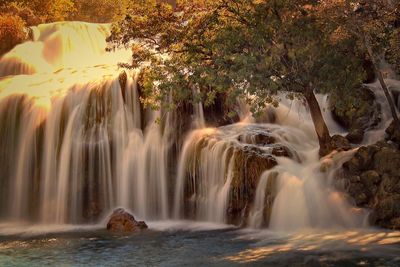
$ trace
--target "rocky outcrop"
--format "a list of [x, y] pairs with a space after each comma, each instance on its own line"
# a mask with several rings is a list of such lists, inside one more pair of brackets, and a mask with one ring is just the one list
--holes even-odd
[[[254, 202], [255, 194], [260, 177], [264, 171], [271, 169], [277, 165], [275, 156], [289, 156], [289, 154], [281, 153], [283, 151], [287, 151], [287, 148], [275, 146], [275, 150], [271, 150], [271, 154], [266, 154], [254, 148], [249, 147], [245, 147], [242, 149], [237, 149], [234, 156], [235, 162], [231, 187], [229, 195], [228, 216], [229, 223], [240, 225], [245, 224], [251, 205]], [[269, 209], [266, 206], [267, 214]], [[274, 188], [271, 186], [267, 188]]]
[[395, 144], [388, 142], [382, 141], [374, 145], [364, 147], [360, 147], [353, 157], [343, 165], [344, 172], [343, 173], [344, 189], [354, 201], [356, 206], [371, 209], [370, 220], [371, 224], [386, 228], [395, 229], [400, 229], [400, 150]]
[[145, 222], [141, 221], [136, 221], [133, 215], [132, 215], [120, 207], [119, 209], [114, 210], [107, 224], [107, 230], [117, 232], [129, 232], [127, 233], [138, 232], [144, 230], [148, 228]]
[[337, 95], [332, 95], [330, 98], [330, 104], [333, 117], [340, 125], [348, 129], [349, 133], [346, 137], [351, 143], [357, 144], [362, 142], [365, 131], [378, 125], [381, 120], [381, 106], [375, 101], [375, 97], [371, 90], [364, 88], [359, 88], [349, 93], [349, 95], [345, 97]]
[[399, 144], [397, 145], [400, 145], [400, 129], [397, 127], [396, 127], [394, 122], [392, 122], [388, 128], [386, 130], [386, 135], [387, 133], [386, 140]]
[[331, 150], [342, 151], [346, 151], [351, 149], [352, 148], [350, 143], [347, 137], [344, 137], [340, 135], [335, 135], [331, 137], [330, 146]]

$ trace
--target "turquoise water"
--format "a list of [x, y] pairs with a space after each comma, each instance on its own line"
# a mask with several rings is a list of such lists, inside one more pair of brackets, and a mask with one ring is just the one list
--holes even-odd
[[331, 232], [312, 230], [299, 233], [288, 234], [254, 230], [247, 230], [204, 224], [184, 222], [165, 222], [150, 224], [150, 230], [139, 234], [129, 235], [114, 234], [103, 230], [98, 226], [94, 227], [30, 227], [0, 228], [0, 266], [400, 266], [400, 232], [364, 231], [343, 231]]

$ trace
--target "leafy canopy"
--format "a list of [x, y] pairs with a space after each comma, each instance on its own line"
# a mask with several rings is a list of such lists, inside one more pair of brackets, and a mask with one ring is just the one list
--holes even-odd
[[[255, 110], [262, 108], [268, 103], [277, 104], [276, 92], [280, 91], [291, 92], [290, 96], [297, 96], [307, 90], [315, 90], [319, 92], [328, 92], [352, 88], [360, 84], [364, 75], [359, 58], [356, 54], [353, 38], [335, 38], [336, 27], [326, 18], [321, 16], [322, 1], [292, 0], [216, 0], [181, 0], [174, 11], [171, 6], [151, 1], [139, 1], [130, 7], [128, 15], [121, 21], [113, 25], [113, 33], [109, 40], [114, 46], [124, 45], [132, 47], [133, 63], [127, 67], [136, 68], [143, 67], [143, 86], [148, 98], [152, 98], [152, 103], [162, 103], [166, 96], [171, 94], [176, 103], [189, 100], [196, 102], [201, 99], [206, 103], [212, 103], [217, 93], [225, 93], [231, 102], [239, 96], [245, 97]], [[196, 96], [192, 91], [198, 92]]]

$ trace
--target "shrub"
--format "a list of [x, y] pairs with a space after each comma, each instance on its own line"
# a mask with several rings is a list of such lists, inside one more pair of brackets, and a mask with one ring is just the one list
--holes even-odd
[[10, 14], [6, 14], [0, 17], [0, 56], [12, 49], [16, 45], [22, 42], [26, 39], [27, 35], [25, 28], [25, 23], [23, 19], [16, 15]]

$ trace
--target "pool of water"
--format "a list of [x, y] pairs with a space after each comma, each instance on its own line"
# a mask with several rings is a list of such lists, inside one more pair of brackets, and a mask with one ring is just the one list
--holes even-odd
[[400, 266], [400, 232], [376, 230], [350, 231], [351, 230], [335, 231], [312, 230], [293, 233], [279, 233], [263, 230], [245, 230], [227, 226], [186, 222], [164, 222], [160, 223], [149, 223], [150, 229], [139, 234], [124, 235], [107, 232], [100, 226], [73, 227], [69, 226], [28, 226], [0, 225], [0, 266], [244, 266], [248, 265], [255, 266]]

